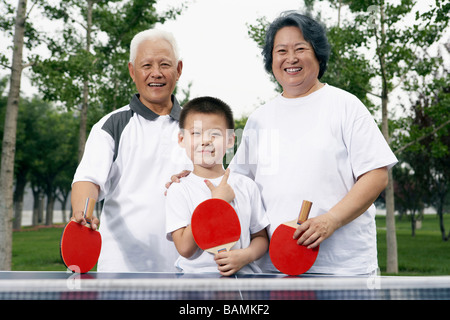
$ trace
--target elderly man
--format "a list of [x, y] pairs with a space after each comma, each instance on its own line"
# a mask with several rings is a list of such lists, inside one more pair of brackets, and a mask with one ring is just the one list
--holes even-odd
[[[190, 167], [189, 162], [183, 151], [177, 144], [178, 124], [181, 107], [172, 93], [181, 74], [183, 65], [180, 60], [176, 43], [171, 34], [156, 30], [146, 30], [136, 35], [131, 42], [130, 51], [129, 73], [136, 86], [138, 93], [133, 96], [129, 104], [103, 117], [91, 130], [82, 159], [75, 173], [72, 189], [72, 199], [73, 219], [78, 222], [84, 224], [83, 212], [86, 198], [92, 198], [98, 201], [104, 199], [100, 230], [102, 237], [102, 248], [97, 268], [98, 271], [130, 272], [160, 272], [175, 271], [173, 265], [177, 255], [174, 246], [166, 240], [165, 232], [164, 195], [164, 183], [173, 173]], [[95, 218], [92, 224], [93, 229], [97, 228], [99, 220]]]

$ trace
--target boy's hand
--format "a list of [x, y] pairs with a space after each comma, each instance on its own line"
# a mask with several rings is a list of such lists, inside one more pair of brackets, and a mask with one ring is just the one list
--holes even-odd
[[205, 182], [211, 191], [212, 198], [216, 198], [224, 200], [228, 202], [229, 203], [234, 200], [235, 196], [235, 194], [233, 190], [227, 181], [230, 173], [230, 169], [227, 169], [220, 183], [217, 187], [212, 184], [209, 180], [205, 180]]
[[245, 249], [239, 249], [235, 250], [232, 250], [216, 254], [214, 259], [218, 266], [219, 273], [223, 276], [230, 276], [234, 274], [250, 262], [248, 259], [248, 254], [245, 253]]

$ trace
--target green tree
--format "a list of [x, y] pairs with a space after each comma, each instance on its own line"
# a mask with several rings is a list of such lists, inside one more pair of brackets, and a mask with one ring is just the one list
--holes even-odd
[[[374, 95], [371, 80], [375, 75], [370, 67], [369, 62], [359, 50], [361, 46], [365, 45], [365, 39], [354, 25], [344, 23], [340, 19], [338, 15], [336, 24], [326, 26], [327, 30], [327, 36], [331, 46], [330, 58], [327, 69], [321, 80], [321, 81], [348, 91], [354, 94], [373, 112], [375, 107], [372, 101], [368, 96], [369, 94]], [[265, 41], [265, 31], [270, 22], [264, 17], [259, 17], [254, 24], [248, 24], [248, 33], [251, 39], [262, 49]], [[314, 0], [305, 0], [305, 13], [313, 15], [313, 10]], [[270, 75], [272, 82], [277, 83], [273, 75]], [[317, 13], [316, 19], [320, 20], [320, 13]], [[278, 92], [283, 89], [277, 84]]]
[[178, 9], [170, 9], [159, 17], [155, 8], [156, 1], [140, 0], [125, 1], [121, 0], [60, 0], [59, 4], [52, 6], [46, 6], [46, 13], [49, 18], [62, 20], [64, 28], [60, 35], [50, 37], [46, 40], [51, 54], [49, 58], [41, 60], [32, 67], [36, 76], [35, 83], [43, 93], [46, 100], [63, 102], [69, 111], [78, 107], [80, 116], [78, 155], [79, 160], [83, 154], [88, 128], [88, 108], [100, 108], [105, 112], [113, 110], [128, 103], [133, 91], [133, 86], [128, 73], [127, 65], [129, 54], [128, 48], [132, 38], [137, 32], [153, 27], [157, 23], [162, 23], [168, 19], [172, 19], [181, 12], [183, 5]]
[[[359, 35], [363, 37], [367, 48], [372, 50], [373, 54], [365, 53], [366, 59], [373, 62], [370, 67], [373, 71], [376, 79], [379, 83], [378, 88], [381, 107], [381, 129], [386, 140], [391, 143], [390, 119], [393, 107], [389, 107], [390, 96], [395, 88], [402, 86], [407, 76], [419, 71], [414, 67], [419, 59], [422, 48], [426, 48], [438, 42], [448, 24], [448, 13], [450, 4], [439, 1], [435, 1], [435, 6], [425, 13], [420, 15], [414, 8], [417, 2], [412, 0], [402, 0], [396, 4], [382, 0], [368, 0], [355, 1], [339, 0], [339, 4], [346, 4], [355, 18], [353, 24]], [[397, 251], [394, 208], [394, 180], [390, 169], [389, 174], [389, 183], [385, 191], [387, 239], [387, 272], [398, 273]], [[410, 14], [415, 14], [415, 21], [411, 26], [405, 22]], [[328, 1], [334, 4], [338, 1]]]
[[[416, 2], [409, 0], [403, 0], [397, 6], [381, 0], [370, 2], [368, 7], [366, 1], [352, 1], [349, 5], [350, 10], [356, 13], [356, 20], [360, 30], [365, 30], [365, 37], [374, 44], [375, 53], [373, 57], [377, 62], [374, 69], [380, 82], [382, 123], [381, 127], [383, 134], [388, 142], [391, 143], [391, 134], [389, 126], [389, 96], [396, 87], [403, 85], [407, 76], [418, 71], [413, 67], [420, 58], [418, 54], [422, 48], [427, 48], [439, 40], [448, 23], [448, 19], [440, 17], [443, 12], [448, 11], [449, 7], [436, 0], [436, 7], [422, 15], [416, 14], [416, 19], [413, 25], [407, 25], [405, 21], [407, 16], [412, 13]], [[391, 169], [389, 183], [386, 189], [386, 203], [387, 215], [386, 220], [388, 249], [387, 254], [387, 272], [398, 273], [397, 251], [395, 229], [394, 200], [394, 182]]]
[[7, 102], [7, 97], [5, 92], [7, 87], [8, 79], [7, 77], [2, 77], [4, 78], [0, 78], [0, 139], [4, 138], [3, 137], [3, 131], [5, 115], [6, 108]]
[[[41, 204], [42, 196], [45, 195], [47, 200], [46, 207], [46, 224], [53, 224], [53, 206], [58, 190], [67, 190], [73, 176], [77, 163], [76, 149], [72, 147], [77, 144], [78, 131], [78, 119], [74, 117], [73, 112], [63, 112], [52, 105], [37, 97], [30, 99], [22, 99], [19, 110], [19, 118], [17, 138], [17, 154], [15, 166], [16, 171], [15, 204], [16, 208], [15, 213], [14, 228], [20, 228], [21, 212], [21, 202], [26, 185], [30, 181], [35, 192], [34, 207], [39, 208]], [[42, 217], [38, 216], [39, 211], [34, 211], [33, 225], [43, 221]]]
[[450, 189], [450, 91], [449, 82], [450, 78], [448, 70], [444, 68], [433, 73], [431, 80], [424, 79], [411, 81], [411, 90], [418, 94], [417, 98], [411, 101], [410, 116], [404, 120], [406, 131], [398, 137], [402, 146], [396, 150], [400, 158], [412, 168], [413, 178], [417, 186], [418, 198], [428, 205], [435, 207], [439, 218], [439, 225], [443, 241], [447, 241], [450, 236], [446, 234], [443, 217], [444, 213], [444, 208]]
[[[13, 59], [11, 67], [10, 87], [6, 109], [3, 133], [1, 162], [0, 173], [0, 241], [2, 245], [0, 248], [0, 270], [9, 270], [11, 266], [12, 238], [13, 200], [14, 163], [17, 125], [18, 106], [20, 95], [20, 84], [23, 67], [22, 59], [25, 33], [27, 0], [19, 0], [17, 10], [14, 26], [14, 34]], [[4, 21], [2, 17], [2, 28], [4, 25]], [[5, 61], [4, 57], [0, 60]]]
[[37, 145], [40, 150], [40, 156], [32, 160], [30, 172], [36, 183], [40, 185], [44, 191], [47, 200], [46, 207], [45, 225], [51, 225], [53, 222], [53, 210], [58, 188], [58, 182], [62, 179], [61, 175], [70, 172], [70, 177], [72, 177], [77, 165], [77, 157], [76, 150], [72, 146], [76, 144], [78, 135], [75, 130], [78, 126], [72, 112], [60, 112], [50, 105], [47, 104], [46, 112], [40, 118], [36, 124], [38, 133], [37, 138]]
[[23, 70], [31, 65], [36, 56], [31, 54], [24, 60], [23, 53], [24, 47], [31, 51], [41, 43], [41, 36], [30, 21], [28, 15], [36, 8], [40, 8], [47, 2], [44, 0], [31, 0], [30, 9], [27, 10], [27, 0], [18, 0], [16, 8], [9, 0], [0, 0], [0, 29], [8, 38], [12, 39], [12, 44], [6, 48], [12, 53], [12, 62], [4, 52], [0, 53], [0, 66], [10, 70], [10, 83], [8, 96], [8, 100], [5, 113], [2, 146], [2, 155], [0, 173], [0, 242], [4, 243], [0, 249], [0, 270], [10, 269], [11, 265], [12, 231], [13, 209], [13, 197], [14, 165], [17, 125], [18, 109], [20, 98], [20, 88], [22, 73]]
[[[391, 133], [392, 122], [389, 118], [393, 111], [389, 104], [390, 96], [395, 88], [403, 86], [405, 79], [412, 74], [420, 72], [415, 66], [420, 57], [423, 48], [428, 48], [439, 41], [448, 24], [448, 15], [450, 4], [437, 0], [434, 6], [426, 12], [421, 14], [415, 11], [415, 1], [409, 0], [402, 0], [395, 4], [382, 0], [326, 0], [331, 6], [337, 9], [337, 24], [328, 28], [328, 34], [332, 45], [344, 47], [344, 51], [334, 48], [330, 58], [328, 72], [331, 76], [327, 81], [351, 92], [367, 103], [367, 95], [380, 99], [373, 104], [381, 106], [381, 129], [387, 141], [391, 143]], [[386, 219], [388, 248], [387, 253], [387, 273], [398, 273], [396, 233], [395, 228], [394, 203], [394, 182], [391, 169], [389, 175], [389, 184], [385, 192], [387, 215]], [[265, 26], [264, 19], [259, 19], [257, 25], [250, 27], [249, 32], [251, 37], [259, 43], [258, 39], [263, 39]], [[340, 19], [342, 10], [347, 10], [352, 18], [347, 20]], [[405, 23], [410, 14], [415, 14], [415, 21], [411, 24]], [[307, 12], [312, 6], [315, 0], [307, 0]]]

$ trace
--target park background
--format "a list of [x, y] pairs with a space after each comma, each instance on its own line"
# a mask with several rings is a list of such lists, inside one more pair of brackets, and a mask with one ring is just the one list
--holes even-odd
[[[128, 46], [133, 34], [148, 27], [157, 27], [173, 32], [179, 44], [184, 64], [183, 74], [177, 86], [177, 95], [181, 102], [202, 95], [218, 96], [230, 104], [235, 114], [237, 130], [242, 129], [249, 114], [260, 105], [276, 96], [280, 89], [264, 70], [260, 53], [265, 27], [284, 10], [299, 10], [320, 19], [326, 26], [332, 49], [328, 70], [322, 80], [353, 93], [361, 99], [371, 112], [400, 161], [391, 171], [392, 185], [377, 199], [379, 255], [381, 271], [391, 274], [450, 274], [449, 226], [450, 160], [450, 100], [449, 96], [450, 36], [448, 25], [450, 5], [447, 1], [354, 1], [342, 0], [224, 1], [220, 0], [154, 1], [21, 0], [14, 3], [8, 0], [0, 0], [0, 137], [3, 141], [0, 219], [1, 269], [26, 270], [65, 268], [60, 261], [58, 245], [61, 229], [70, 214], [70, 183], [91, 126], [103, 115], [128, 103], [134, 88], [127, 70]], [[23, 2], [27, 2], [23, 33], [23, 55], [18, 63], [21, 67], [14, 67], [14, 57], [18, 56], [18, 46], [12, 45], [18, 30], [15, 25], [17, 9]], [[12, 138], [7, 113], [15, 107], [17, 111], [16, 130]], [[11, 145], [4, 141], [13, 141], [13, 175], [4, 158], [11, 158]], [[427, 259], [418, 258], [418, 246], [427, 254]], [[20, 71], [22, 78], [14, 82], [14, 71]], [[48, 245], [48, 258], [44, 248]]]

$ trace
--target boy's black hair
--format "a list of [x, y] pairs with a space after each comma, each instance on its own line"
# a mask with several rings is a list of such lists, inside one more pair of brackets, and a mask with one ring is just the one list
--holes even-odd
[[191, 113], [195, 113], [214, 114], [223, 115], [226, 121], [227, 129], [234, 129], [234, 124], [233, 113], [229, 105], [217, 98], [207, 96], [196, 98], [191, 100], [183, 106], [180, 116], [179, 125], [180, 129], [184, 129], [186, 117]]

